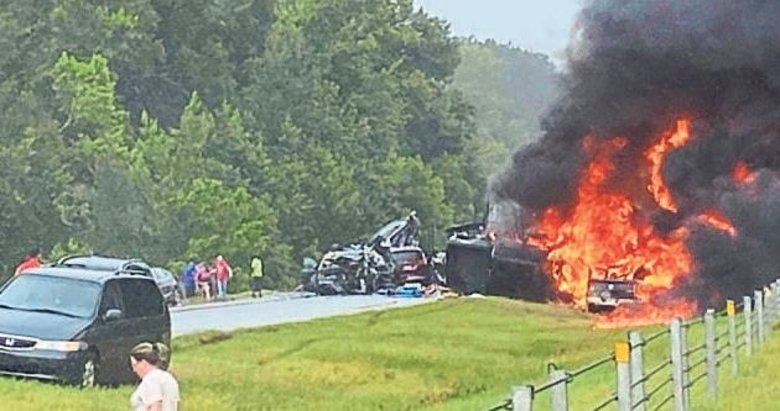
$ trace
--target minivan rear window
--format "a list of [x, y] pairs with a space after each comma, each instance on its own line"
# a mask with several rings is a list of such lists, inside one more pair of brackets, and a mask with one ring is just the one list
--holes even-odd
[[0, 293], [0, 305], [7, 308], [28, 311], [46, 312], [75, 317], [87, 318], [94, 315], [101, 288], [99, 284], [87, 281], [68, 278], [31, 274], [24, 274], [13, 279]]

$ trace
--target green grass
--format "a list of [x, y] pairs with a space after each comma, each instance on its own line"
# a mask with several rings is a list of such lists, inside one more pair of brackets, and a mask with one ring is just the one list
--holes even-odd
[[[780, 358], [776, 355], [780, 350], [780, 327], [775, 326], [773, 333], [764, 345], [755, 349], [753, 356], [747, 357], [744, 353], [740, 353], [739, 360], [739, 373], [737, 377], [732, 377], [730, 364], [726, 364], [719, 374], [719, 392], [717, 400], [704, 400], [700, 409], [706, 411], [759, 410], [777, 410], [777, 393], [780, 389], [780, 381], [777, 377], [777, 371], [780, 367]], [[702, 399], [707, 397], [701, 394]]]
[[[449, 300], [411, 308], [377, 312], [229, 333], [212, 332], [175, 339], [172, 370], [181, 383], [184, 410], [481, 410], [494, 405], [507, 395], [511, 384], [543, 382], [550, 360], [571, 370], [610, 353], [614, 342], [625, 337], [625, 330], [593, 331], [590, 316], [563, 308], [490, 298], [485, 300], [467, 299]], [[127, 410], [132, 387], [83, 391], [56, 385], [2, 378], [0, 382], [1, 408], [12, 410]], [[614, 366], [609, 363], [570, 385], [572, 410], [585, 409], [594, 405], [614, 391]], [[666, 340], [647, 351], [646, 361], [653, 364], [666, 356]], [[535, 409], [546, 409], [549, 401], [542, 393]], [[692, 340], [701, 332], [693, 329]]]

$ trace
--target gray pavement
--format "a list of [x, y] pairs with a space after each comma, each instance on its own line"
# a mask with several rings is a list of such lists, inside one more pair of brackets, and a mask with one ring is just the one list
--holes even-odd
[[313, 319], [352, 314], [368, 311], [412, 306], [435, 301], [435, 299], [409, 298], [397, 298], [381, 296], [353, 296], [313, 297], [305, 298], [303, 294], [282, 294], [256, 299], [240, 300], [231, 302], [207, 304], [191, 307], [184, 307], [171, 310], [173, 337], [208, 330], [232, 331], [238, 329], [305, 321]]

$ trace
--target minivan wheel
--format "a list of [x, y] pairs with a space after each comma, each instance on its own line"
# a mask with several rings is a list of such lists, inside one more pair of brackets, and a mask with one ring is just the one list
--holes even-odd
[[97, 365], [97, 360], [93, 357], [89, 357], [84, 363], [81, 371], [80, 384], [80, 388], [91, 388], [96, 385]]

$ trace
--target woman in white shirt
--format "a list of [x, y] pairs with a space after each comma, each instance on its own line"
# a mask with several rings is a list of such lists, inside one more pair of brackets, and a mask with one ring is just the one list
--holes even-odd
[[133, 411], [177, 411], [180, 398], [178, 382], [170, 373], [166, 371], [170, 352], [167, 346], [161, 343], [147, 343], [140, 344], [133, 348], [130, 354], [131, 368], [142, 381], [131, 396], [131, 407]]

